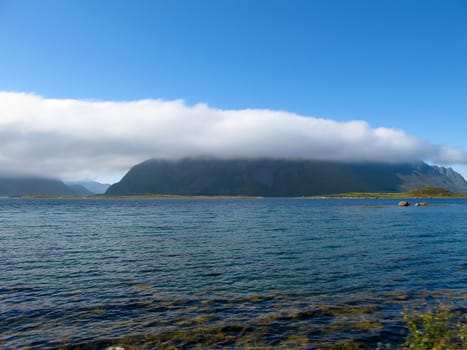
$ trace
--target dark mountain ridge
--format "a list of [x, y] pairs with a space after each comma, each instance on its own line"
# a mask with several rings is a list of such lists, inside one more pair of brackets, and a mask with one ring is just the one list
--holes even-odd
[[293, 159], [233, 159], [229, 160], [202, 158], [187, 158], [178, 161], [154, 159], [148, 160], [132, 167], [121, 181], [109, 187], [106, 193], [112, 195], [172, 194], [181, 195], [241, 195], [278, 197], [305, 196], [349, 192], [399, 192], [427, 186], [434, 186], [461, 193], [467, 193], [467, 183], [462, 176], [451, 169], [428, 165], [422, 162], [397, 164], [377, 163], [346, 163]]

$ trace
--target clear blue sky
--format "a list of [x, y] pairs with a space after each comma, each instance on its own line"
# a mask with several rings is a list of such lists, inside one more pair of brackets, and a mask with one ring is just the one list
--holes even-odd
[[[198, 0], [194, 1], [44, 0], [0, 0], [0, 91], [32, 92], [48, 98], [77, 98], [120, 101], [146, 98], [183, 99], [189, 104], [204, 102], [215, 108], [227, 109], [266, 108], [343, 121], [356, 119], [367, 120], [373, 128], [381, 126], [401, 129], [414, 136], [432, 143], [467, 148], [466, 126], [467, 116], [467, 0], [379, 0], [309, 0], [305, 1], [283, 0]], [[466, 175], [465, 167], [456, 167]]]

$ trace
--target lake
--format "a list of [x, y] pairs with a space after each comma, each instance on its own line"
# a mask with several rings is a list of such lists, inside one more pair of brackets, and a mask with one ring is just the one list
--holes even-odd
[[400, 313], [423, 300], [430, 302], [446, 301], [462, 312], [467, 311], [467, 200], [449, 200], [431, 199], [428, 207], [397, 207], [398, 200], [232, 199], [110, 199], [26, 199], [0, 198], [0, 349], [103, 349], [118, 345], [126, 349], [179, 348], [184, 349], [201, 348], [297, 348], [310, 349], [355, 346], [362, 348], [398, 348], [407, 333]]

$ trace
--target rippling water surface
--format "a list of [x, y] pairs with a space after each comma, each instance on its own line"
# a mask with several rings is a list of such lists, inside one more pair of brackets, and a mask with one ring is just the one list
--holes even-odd
[[425, 295], [448, 298], [461, 310], [466, 311], [467, 275], [467, 200], [431, 200], [428, 207], [398, 208], [395, 200], [306, 200], [302, 199], [214, 200], [120, 200], [0, 199], [0, 348], [15, 349], [67, 348], [72, 349], [103, 349], [116, 344], [128, 348], [317, 348], [353, 342], [361, 347], [374, 348], [383, 344], [397, 348], [406, 333], [400, 318], [403, 308]]

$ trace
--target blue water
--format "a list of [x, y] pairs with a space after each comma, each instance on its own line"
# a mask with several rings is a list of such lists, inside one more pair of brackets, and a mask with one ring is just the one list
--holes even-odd
[[[194, 348], [241, 348], [254, 344], [274, 347], [297, 338], [296, 348], [318, 348], [322, 345], [351, 340], [373, 349], [378, 343], [400, 345], [406, 332], [400, 314], [407, 305], [430, 293], [450, 299], [465, 312], [467, 289], [467, 200], [430, 200], [430, 206], [399, 208], [396, 200], [317, 200], [295, 199], [224, 200], [220, 199], [103, 200], [81, 199], [0, 199], [0, 348], [15, 349], [71, 348], [84, 349], [104, 349], [112, 345], [142, 348]], [[184, 339], [179, 333], [191, 334], [192, 340]]]

